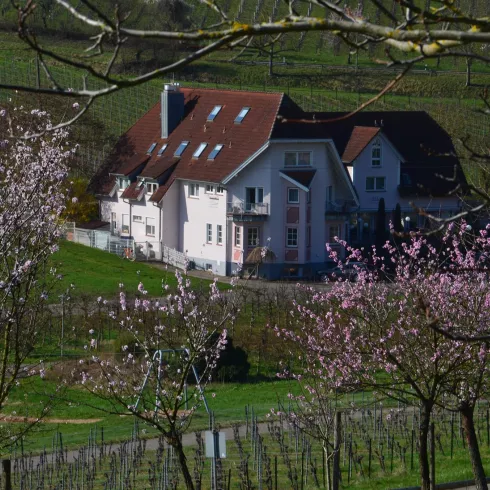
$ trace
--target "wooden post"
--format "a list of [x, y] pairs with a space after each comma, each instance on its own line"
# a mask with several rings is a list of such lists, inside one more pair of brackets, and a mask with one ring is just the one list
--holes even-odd
[[339, 490], [340, 486], [340, 458], [341, 436], [341, 411], [335, 413], [334, 432], [334, 443], [333, 466], [333, 481], [332, 490]]
[[3, 489], [6, 490], [12, 490], [11, 477], [11, 460], [9, 459], [5, 459], [3, 460], [2, 461], [2, 465]]

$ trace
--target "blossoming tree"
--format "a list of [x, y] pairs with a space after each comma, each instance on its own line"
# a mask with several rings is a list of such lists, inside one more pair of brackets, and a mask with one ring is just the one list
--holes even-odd
[[[226, 344], [227, 324], [232, 321], [237, 311], [233, 290], [220, 291], [215, 280], [210, 284], [209, 291], [193, 290], [189, 279], [177, 272], [177, 290], [171, 293], [165, 285], [165, 295], [158, 301], [147, 299], [143, 283], [139, 285], [139, 296], [132, 302], [127, 301], [125, 292], [121, 290], [119, 304], [120, 314], [109, 310], [109, 315], [120, 327], [121, 333], [129, 337], [128, 344], [122, 346], [122, 352], [111, 358], [105, 358], [95, 355], [88, 361], [82, 362], [75, 374], [83, 385], [98, 397], [107, 401], [110, 413], [129, 413], [156, 428], [176, 453], [185, 487], [190, 490], [196, 488], [185, 455], [181, 437], [188, 428], [194, 414], [203, 405], [207, 408], [205, 390], [220, 355]], [[96, 332], [90, 330], [92, 337], [89, 348], [96, 348]], [[196, 368], [198, 364], [202, 367], [199, 373]]]
[[[430, 472], [428, 458], [428, 437], [432, 411], [437, 405], [457, 407], [462, 413], [477, 489], [487, 489], [472, 417], [474, 405], [485, 389], [483, 379], [488, 375], [487, 346], [454, 341], [431, 327], [436, 323], [443, 329], [467, 332], [489, 332], [490, 324], [486, 306], [490, 300], [487, 259], [490, 249], [490, 239], [486, 231], [468, 243], [465, 223], [458, 228], [452, 225], [436, 246], [425, 237], [413, 235], [410, 240], [396, 247], [387, 242], [382, 256], [373, 248], [370, 259], [377, 268], [358, 271], [358, 282], [354, 284], [340, 280], [334, 281], [328, 290], [313, 294], [308, 304], [297, 304], [293, 313], [299, 320], [297, 328], [288, 330], [275, 329], [277, 333], [301, 348], [302, 366], [294, 375], [303, 385], [307, 404], [324, 400], [323, 406], [333, 398], [327, 394], [338, 390], [368, 388], [408, 405], [420, 407], [419, 446], [420, 481], [424, 490], [430, 487]], [[351, 261], [366, 260], [362, 251], [353, 249], [344, 243]], [[389, 282], [378, 281], [382, 277], [391, 277]]]
[[[73, 153], [67, 140], [68, 134], [66, 130], [57, 130], [44, 137], [19, 140], [9, 139], [11, 132], [36, 132], [50, 124], [49, 115], [37, 110], [27, 112], [21, 108], [9, 110], [0, 108], [0, 309], [0, 410], [20, 377], [29, 371], [24, 362], [34, 348], [48, 320], [46, 302], [55, 274], [49, 267], [48, 258], [56, 251], [61, 229], [60, 215], [64, 209], [67, 181], [67, 164]], [[6, 428], [3, 435], [11, 440], [15, 440], [17, 432], [13, 433]]]

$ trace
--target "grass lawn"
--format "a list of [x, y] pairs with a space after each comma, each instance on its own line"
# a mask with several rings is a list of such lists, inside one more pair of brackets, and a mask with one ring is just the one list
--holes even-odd
[[[120, 290], [119, 284], [124, 284], [125, 291], [130, 294], [137, 292], [138, 283], [142, 282], [150, 297], [159, 297], [162, 293], [162, 284], [167, 284], [171, 287], [176, 286], [177, 282], [174, 273], [164, 271], [143, 263], [129, 261], [112, 254], [103, 251], [63, 240], [60, 245], [60, 250], [52, 256], [52, 264], [63, 277], [59, 290], [64, 292], [72, 283], [78, 293], [89, 296], [114, 297]], [[202, 285], [208, 285], [210, 281], [198, 279], [191, 279], [193, 287], [198, 287]]]

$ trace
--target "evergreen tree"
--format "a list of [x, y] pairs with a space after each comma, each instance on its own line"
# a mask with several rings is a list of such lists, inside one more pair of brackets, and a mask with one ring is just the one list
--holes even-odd
[[377, 214], [376, 221], [376, 246], [377, 250], [381, 250], [383, 246], [386, 241], [386, 219], [385, 202], [383, 197], [379, 201]]
[[395, 232], [402, 232], [403, 230], [403, 226], [401, 222], [402, 218], [401, 213], [401, 208], [399, 203], [398, 202], [393, 213], [393, 224]]

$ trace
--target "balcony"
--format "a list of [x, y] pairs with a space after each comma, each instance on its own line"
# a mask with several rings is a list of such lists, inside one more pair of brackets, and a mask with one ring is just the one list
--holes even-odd
[[255, 203], [239, 201], [227, 202], [227, 214], [232, 220], [237, 222], [242, 221], [264, 221], [269, 214], [269, 207], [268, 203]]
[[354, 200], [337, 199], [333, 201], [327, 201], [325, 209], [326, 213], [331, 215], [348, 214], [354, 212], [358, 209], [358, 206]]

